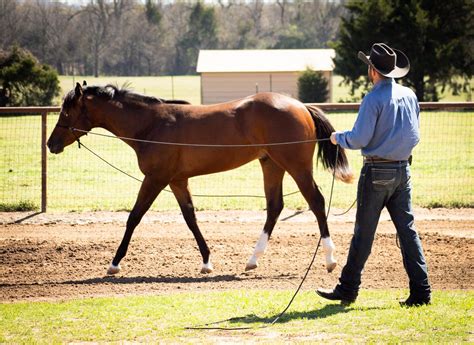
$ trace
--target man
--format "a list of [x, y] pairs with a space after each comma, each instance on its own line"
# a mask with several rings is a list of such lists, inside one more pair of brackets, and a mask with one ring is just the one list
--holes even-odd
[[326, 299], [341, 301], [341, 305], [349, 305], [356, 300], [361, 282], [361, 274], [372, 247], [376, 229], [382, 209], [386, 207], [395, 226], [399, 237], [404, 266], [409, 278], [410, 295], [407, 300], [399, 304], [409, 307], [430, 304], [431, 291], [428, 279], [427, 268], [421, 243], [414, 226], [414, 219], [411, 202], [410, 164], [412, 150], [419, 141], [419, 106], [416, 96], [411, 89], [395, 83], [394, 78], [401, 78], [408, 73], [410, 66], [409, 60], [404, 53], [383, 43], [377, 43], [372, 46], [369, 57], [359, 51], [358, 57], [368, 65], [368, 78], [374, 85], [370, 93], [365, 96], [361, 104], [357, 119], [351, 131], [333, 132], [330, 138], [332, 143], [347, 149], [361, 149], [364, 161], [358, 185], [357, 198], [357, 210], [354, 233], [351, 243], [346, 264], [342, 271], [339, 283], [334, 290], [317, 289], [317, 294]]

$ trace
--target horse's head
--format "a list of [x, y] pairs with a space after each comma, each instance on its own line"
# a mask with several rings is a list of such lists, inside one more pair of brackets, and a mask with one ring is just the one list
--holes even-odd
[[[61, 153], [65, 147], [71, 144], [86, 133], [82, 131], [88, 131], [93, 127], [89, 118], [82, 86], [77, 82], [75, 89], [70, 91], [64, 98], [58, 121], [47, 143], [47, 145], [51, 153]], [[74, 129], [83, 130], [78, 132]], [[86, 85], [85, 80], [83, 85]]]

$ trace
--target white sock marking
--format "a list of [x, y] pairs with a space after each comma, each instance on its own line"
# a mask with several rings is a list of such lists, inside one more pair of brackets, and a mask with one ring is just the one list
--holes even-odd
[[256, 244], [253, 255], [251, 257], [248, 262], [248, 265], [257, 265], [257, 261], [259, 257], [261, 257], [264, 253], [268, 244], [269, 237], [267, 233], [263, 232], [262, 232], [260, 237]]
[[337, 262], [334, 257], [335, 247], [335, 246], [330, 236], [326, 238], [322, 238], [322, 243], [326, 258], [326, 264], [328, 265], [333, 264]]

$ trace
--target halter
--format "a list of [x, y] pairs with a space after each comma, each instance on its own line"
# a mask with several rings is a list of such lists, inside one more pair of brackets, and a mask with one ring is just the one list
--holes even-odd
[[[79, 148], [81, 148], [81, 143], [78, 136], [74, 133], [77, 129], [75, 127], [76, 123], [80, 120], [81, 117], [85, 117], [87, 123], [91, 128], [91, 122], [88, 115], [87, 107], [86, 107], [84, 101], [81, 106], [81, 111], [74, 122], [71, 126], [65, 125], [60, 124], [58, 120], [56, 127], [67, 129], [69, 130], [76, 139]], [[87, 135], [89, 131], [81, 130], [83, 132]], [[67, 116], [69, 115], [65, 112], [62, 112]]]

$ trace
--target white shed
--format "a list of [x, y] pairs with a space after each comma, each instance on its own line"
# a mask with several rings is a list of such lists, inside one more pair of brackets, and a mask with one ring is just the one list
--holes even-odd
[[197, 65], [197, 72], [201, 74], [201, 104], [207, 104], [218, 103], [240, 98], [259, 92], [271, 91], [286, 94], [295, 98], [298, 97], [297, 81], [300, 73], [308, 68], [322, 72], [328, 81], [329, 89], [329, 102], [332, 98], [332, 72], [334, 67], [333, 60], [336, 52], [332, 49], [297, 49], [283, 50], [200, 50]]

